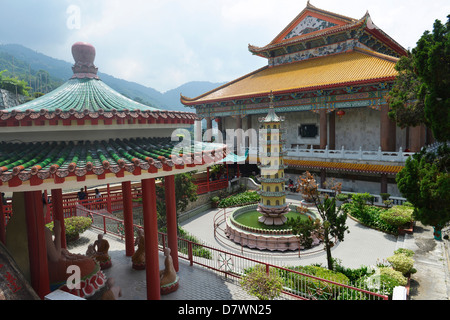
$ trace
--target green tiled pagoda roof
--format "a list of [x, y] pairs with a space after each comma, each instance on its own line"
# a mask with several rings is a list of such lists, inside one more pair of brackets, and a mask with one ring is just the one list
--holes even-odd
[[99, 176], [108, 173], [119, 173], [122, 169], [132, 173], [138, 168], [145, 170], [160, 169], [165, 166], [170, 168], [175, 166], [194, 165], [204, 164], [205, 159], [216, 157], [223, 158], [224, 145], [214, 144], [191, 145], [190, 151], [177, 157], [173, 156], [174, 148], [178, 142], [172, 142], [170, 138], [138, 138], [134, 139], [114, 139], [99, 141], [64, 142], [24, 143], [0, 143], [0, 182], [7, 182], [16, 177], [23, 181], [31, 180], [35, 175], [40, 181], [46, 179], [53, 175], [62, 178], [72, 175], [80, 177], [92, 174]]
[[106, 112], [115, 110], [120, 112], [126, 110], [133, 111], [137, 110], [144, 111], [158, 111], [159, 109], [144, 105], [130, 99], [120, 94], [111, 88], [102, 81], [95, 79], [71, 79], [55, 90], [39, 98], [11, 109], [22, 112], [29, 110], [39, 112], [46, 109], [49, 112], [54, 112], [58, 110], [62, 112], [87, 112], [98, 112], [102, 110]]

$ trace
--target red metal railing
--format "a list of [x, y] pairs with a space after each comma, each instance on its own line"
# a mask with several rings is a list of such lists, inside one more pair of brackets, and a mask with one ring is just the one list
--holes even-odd
[[[320, 278], [285, 267], [278, 266], [270, 263], [238, 254], [229, 252], [203, 243], [198, 243], [182, 238], [178, 237], [179, 258], [189, 261], [191, 266], [196, 265], [209, 269], [229, 277], [240, 279], [248, 269], [260, 265], [264, 267], [267, 273], [274, 272], [283, 276], [285, 285], [282, 291], [284, 297], [292, 299], [308, 300], [323, 299], [332, 299], [338, 297], [349, 297], [368, 300], [388, 300], [388, 296], [355, 286], [339, 283], [334, 281]], [[84, 215], [90, 215], [93, 219], [93, 228], [100, 230], [104, 233], [108, 233], [119, 237], [123, 240], [124, 235], [121, 230], [123, 230], [123, 221], [114, 217], [104, 215], [92, 210], [83, 207], [78, 210], [78, 213], [84, 212]], [[167, 235], [160, 232], [158, 239], [161, 251], [163, 251], [167, 244]], [[134, 224], [134, 228], [142, 228], [142, 226]]]
[[228, 180], [226, 179], [221, 179], [223, 180], [208, 181], [204, 180], [195, 182], [197, 186], [197, 194], [199, 195], [219, 190], [226, 189], [228, 186]]

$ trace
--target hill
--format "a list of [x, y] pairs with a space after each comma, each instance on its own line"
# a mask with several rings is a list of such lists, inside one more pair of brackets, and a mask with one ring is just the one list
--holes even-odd
[[[30, 84], [34, 92], [40, 91], [45, 93], [49, 92], [59, 86], [72, 76], [72, 63], [53, 58], [18, 44], [4, 44], [0, 46], [0, 71], [7, 69], [10, 77], [14, 69], [14, 75]], [[190, 97], [196, 97], [217, 87], [224, 83], [213, 83], [205, 81], [196, 81], [187, 83], [164, 93], [162, 93], [157, 90], [137, 83], [119, 79], [107, 74], [99, 72], [99, 76], [105, 83], [118, 92], [134, 100], [162, 109], [169, 110], [188, 111], [192, 112], [192, 109], [184, 107], [180, 102], [180, 94]]]

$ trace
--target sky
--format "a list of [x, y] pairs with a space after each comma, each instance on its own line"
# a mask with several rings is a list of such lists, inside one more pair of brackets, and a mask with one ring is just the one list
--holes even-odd
[[[234, 80], [267, 64], [267, 59], [251, 55], [247, 45], [264, 46], [273, 40], [306, 6], [308, 0], [107, 0], [0, 0], [0, 44], [20, 44], [49, 56], [72, 63], [71, 46], [78, 41], [88, 42], [95, 46], [97, 54], [95, 63], [101, 72], [123, 79], [136, 82], [163, 92], [191, 81], [225, 82]], [[405, 48], [412, 49], [425, 30], [432, 30], [436, 18], [446, 23], [450, 8], [450, 0], [310, 0], [315, 7], [357, 19], [362, 18], [368, 10], [375, 25], [381, 29]]]

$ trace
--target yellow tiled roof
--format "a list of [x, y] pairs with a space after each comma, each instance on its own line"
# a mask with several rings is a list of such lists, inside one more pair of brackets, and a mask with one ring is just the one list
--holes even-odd
[[349, 163], [341, 163], [321, 161], [310, 161], [298, 160], [284, 159], [285, 164], [291, 167], [297, 167], [310, 168], [338, 170], [345, 171], [361, 172], [372, 173], [379, 173], [392, 174], [394, 175], [400, 172], [404, 167], [402, 166], [376, 165], [365, 164]]
[[182, 96], [181, 101], [185, 105], [249, 97], [266, 96], [271, 92], [280, 93], [294, 91], [312, 90], [329, 87], [346, 86], [363, 82], [371, 82], [392, 79], [398, 75], [394, 67], [398, 59], [361, 49], [354, 51], [323, 57], [272, 67], [265, 67], [193, 99]]

